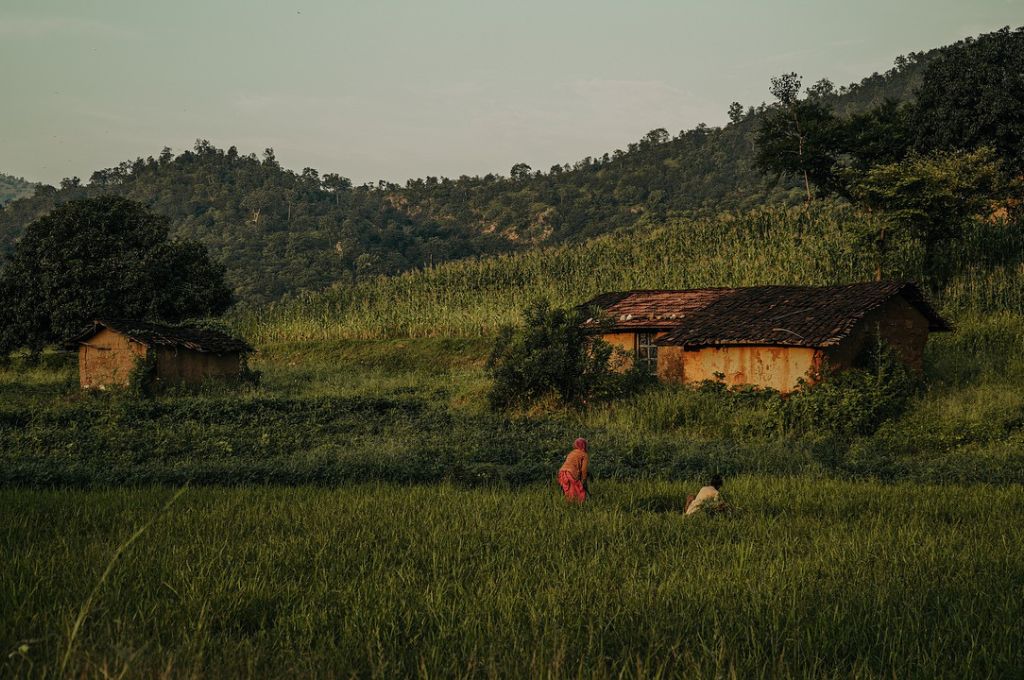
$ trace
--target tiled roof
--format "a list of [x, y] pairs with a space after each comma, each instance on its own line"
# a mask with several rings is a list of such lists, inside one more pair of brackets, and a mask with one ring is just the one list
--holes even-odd
[[112, 330], [148, 346], [164, 346], [179, 347], [198, 352], [218, 354], [237, 352], [248, 353], [255, 350], [245, 342], [220, 331], [200, 328], [171, 326], [135, 320], [110, 319], [94, 321], [90, 327], [66, 343], [70, 346], [75, 346], [87, 340], [104, 328]]
[[[579, 306], [588, 314], [598, 309], [608, 322], [605, 327], [611, 330], [670, 329], [677, 327], [684, 317], [705, 307], [718, 298], [735, 290], [730, 288], [708, 288], [685, 290], [639, 290], [605, 293]], [[597, 316], [587, 319], [587, 325], [597, 325]]]
[[749, 344], [818, 347], [834, 346], [847, 336], [865, 315], [899, 294], [929, 320], [930, 331], [949, 331], [950, 327], [927, 302], [915, 284], [904, 282], [870, 282], [828, 287], [794, 286], [764, 286], [733, 289], [719, 295], [707, 305], [685, 317], [674, 330], [660, 340], [658, 344], [687, 346], [744, 345]]

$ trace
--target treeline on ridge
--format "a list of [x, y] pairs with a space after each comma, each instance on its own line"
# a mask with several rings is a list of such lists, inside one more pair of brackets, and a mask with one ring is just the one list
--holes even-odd
[[[757, 156], [757, 136], [767, 113], [778, 109], [779, 103], [746, 108], [736, 102], [729, 108], [730, 122], [722, 128], [702, 125], [674, 136], [660, 128], [620, 151], [539, 172], [520, 162], [505, 176], [412, 179], [403, 186], [383, 181], [356, 187], [344, 177], [307, 168], [299, 173], [282, 168], [269, 148], [261, 157], [217, 148], [203, 139], [177, 156], [165, 148], [159, 156], [139, 159], [94, 172], [87, 182], [66, 178], [59, 187], [38, 186], [33, 196], [10, 202], [0, 214], [0, 253], [10, 253], [27, 224], [66, 201], [110, 194], [138, 200], [169, 219], [171, 236], [199, 241], [226, 266], [229, 282], [239, 300], [258, 304], [298, 292], [351, 283], [465, 257], [517, 251], [532, 246], [577, 241], [626, 227], [682, 216], [746, 209], [767, 203], [803, 201], [803, 180], [792, 173], [780, 173], [779, 182], [767, 183]], [[812, 87], [816, 100], [842, 119], [877, 111], [905, 111], [922, 82], [958, 75], [955, 69], [931, 67], [946, 55], [982, 52], [1001, 35], [1019, 42], [1020, 31], [1006, 31], [898, 59], [891, 70], [838, 90], [825, 80]]]
[[[175, 155], [167, 148], [157, 158], [141, 158], [93, 173], [87, 182], [67, 177], [59, 187], [39, 186], [33, 196], [11, 202], [0, 214], [0, 253], [9, 253], [27, 224], [65, 201], [111, 193], [141, 201], [171, 220], [172, 236], [200, 240], [225, 266], [238, 299], [260, 303], [294, 292], [317, 289], [470, 256], [513, 251], [533, 245], [585, 238], [633, 224], [642, 217], [750, 207], [769, 200], [762, 174], [753, 165], [753, 140], [758, 110], [750, 108], [739, 122], [720, 128], [702, 125], [673, 137], [659, 129], [620, 151], [539, 172], [517, 163], [510, 176], [411, 179], [404, 187], [385, 182], [354, 187], [343, 177], [308, 168], [299, 173], [282, 168], [269, 148], [261, 158], [199, 140], [193, 149]], [[836, 107], [854, 111], [890, 98], [905, 99], [920, 79], [922, 66], [935, 56], [936, 50], [900, 58], [893, 69], [836, 92]], [[790, 185], [769, 190], [776, 199], [799, 196]]]

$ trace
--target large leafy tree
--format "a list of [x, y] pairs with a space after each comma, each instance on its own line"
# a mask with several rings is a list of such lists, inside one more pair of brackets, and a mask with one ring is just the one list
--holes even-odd
[[943, 51], [926, 69], [918, 92], [914, 118], [916, 135], [915, 144], [918, 151], [965, 149], [989, 146], [995, 149], [1010, 171], [1019, 174], [1024, 173], [1024, 28], [1013, 30], [1006, 29], [963, 41]]
[[196, 242], [168, 240], [167, 220], [153, 213], [140, 203], [123, 198], [108, 196], [66, 203], [29, 225], [8, 262], [0, 270], [0, 290], [4, 318], [0, 331], [0, 355], [22, 346], [37, 351], [78, 331], [91, 320], [98, 318], [133, 318], [174, 322], [191, 317], [223, 314], [233, 300], [224, 278], [224, 267], [210, 259], [204, 247]]
[[946, 273], [943, 248], [960, 239], [969, 220], [984, 212], [999, 196], [1003, 186], [998, 158], [990, 147], [970, 152], [937, 152], [927, 155], [912, 154], [897, 162], [878, 165], [856, 177], [851, 186], [851, 192], [857, 201], [877, 214], [879, 219], [868, 222], [872, 233], [858, 235], [863, 239], [872, 243], [877, 255], [877, 275], [880, 279], [886, 252], [893, 238], [905, 237], [918, 240], [924, 247], [926, 272], [935, 281], [940, 283]]

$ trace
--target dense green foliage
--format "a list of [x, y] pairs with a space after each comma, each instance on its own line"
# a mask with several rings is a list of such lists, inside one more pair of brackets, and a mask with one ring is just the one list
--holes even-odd
[[46, 345], [67, 339], [97, 318], [126, 318], [171, 321], [222, 314], [233, 301], [224, 280], [224, 267], [211, 261], [201, 243], [168, 239], [167, 220], [150, 212], [141, 204], [122, 198], [108, 196], [65, 203], [29, 225], [6, 266], [0, 272], [0, 356], [25, 345], [37, 353]]
[[926, 71], [912, 114], [915, 133], [915, 146], [919, 151], [969, 149], [985, 146], [993, 148], [1014, 173], [1024, 173], [1024, 28], [1013, 30], [1006, 28], [1000, 31], [961, 41], [941, 51]]
[[[9, 251], [26, 225], [64, 201], [110, 193], [138, 200], [170, 219], [173, 236], [200, 240], [227, 267], [229, 281], [240, 300], [261, 303], [293, 292], [317, 290], [473, 255], [515, 251], [529, 246], [585, 239], [614, 230], [675, 215], [745, 209], [771, 201], [797, 200], [801, 192], [787, 183], [768, 189], [753, 161], [753, 136], [763, 109], [750, 107], [724, 128], [701, 126], [673, 135], [661, 128], [622, 149], [538, 173], [519, 163], [508, 176], [415, 179], [401, 186], [384, 182], [354, 187], [342, 177], [308, 168], [298, 173], [281, 168], [270, 149], [261, 158], [215, 147], [203, 140], [177, 156], [166, 150], [157, 157], [141, 158], [93, 173], [86, 183], [70, 177], [59, 188], [39, 187], [33, 197], [10, 203], [0, 214], [0, 253]], [[925, 67], [938, 51], [901, 57], [892, 70], [829, 94], [827, 102], [845, 115], [870, 108], [889, 98], [899, 101], [909, 98]]]
[[35, 185], [20, 177], [16, 177], [0, 173], [0, 206], [10, 201], [17, 199], [31, 196], [34, 192]]
[[921, 378], [908, 368], [891, 348], [883, 344], [865, 347], [861, 357], [855, 359], [853, 368], [823, 376], [824, 380], [814, 385], [804, 385], [785, 399], [769, 395], [773, 405], [783, 413], [787, 427], [817, 427], [838, 437], [854, 437], [874, 434], [881, 425], [902, 415], [911, 398], [921, 385]]
[[926, 157], [912, 153], [898, 162], [877, 165], [858, 175], [850, 187], [851, 194], [857, 201], [873, 211], [878, 211], [879, 217], [863, 235], [867, 236], [876, 252], [879, 279], [884, 268], [885, 252], [892, 240], [902, 238], [917, 239], [924, 252], [922, 275], [939, 284], [947, 279], [956, 263], [950, 256], [969, 228], [969, 222], [978, 215], [982, 215], [1002, 198], [1002, 179], [999, 165], [991, 149], [985, 147], [972, 152], [934, 152]]
[[[724, 517], [680, 518], [683, 500], [697, 483], [595, 483], [588, 507], [566, 507], [550, 486], [517, 491], [375, 486], [340, 489], [189, 489], [160, 515], [174, 489], [67, 492], [0, 491], [0, 540], [6, 551], [0, 563], [0, 675], [54, 678], [63, 664], [66, 676], [187, 677], [728, 677], [751, 678], [1013, 677], [1020, 668], [1019, 622], [1024, 616], [1024, 534], [1020, 487], [993, 489], [842, 482], [805, 478], [728, 478], [724, 492], [740, 512]], [[139, 526], [147, 529], [118, 557], [105, 581], [100, 579], [114, 552]], [[83, 620], [72, 640], [72, 622]]]
[[875, 276], [882, 278], [884, 252], [893, 236], [919, 240], [925, 253], [923, 275], [931, 281], [944, 281], [948, 273], [947, 252], [953, 242], [961, 237], [968, 220], [992, 205], [1017, 206], [1020, 201], [1021, 140], [1024, 136], [1024, 30], [1003, 30], [945, 48], [924, 70], [919, 98], [900, 104], [888, 101], [874, 108], [848, 116], [837, 115], [827, 101], [833, 90], [827, 80], [814, 85], [800, 98], [801, 78], [793, 72], [773, 79], [771, 90], [777, 101], [766, 109], [756, 133], [756, 164], [778, 181], [789, 176], [802, 180], [808, 203], [817, 194], [843, 196], [877, 215], [871, 228], [862, 231], [879, 258]]
[[541, 300], [529, 305], [523, 312], [522, 322], [517, 326], [506, 326], [499, 330], [498, 337], [487, 364], [488, 373], [493, 382], [487, 398], [492, 408], [501, 409], [517, 406], [528, 406], [552, 397], [567, 405], [580, 406], [597, 400], [624, 396], [644, 383], [646, 377], [638, 364], [626, 372], [617, 372], [614, 367], [626, 358], [620, 350], [617, 354], [611, 346], [586, 331], [583, 326], [589, 315], [583, 310], [554, 308], [546, 301]]

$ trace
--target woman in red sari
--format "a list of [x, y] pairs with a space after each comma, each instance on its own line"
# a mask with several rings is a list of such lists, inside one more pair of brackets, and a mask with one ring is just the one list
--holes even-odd
[[558, 473], [558, 482], [562, 489], [565, 499], [570, 502], [581, 503], [585, 501], [588, 494], [586, 489], [589, 463], [589, 457], [587, 449], [588, 445], [586, 439], [579, 438], [574, 441], [574, 448], [567, 456]]

